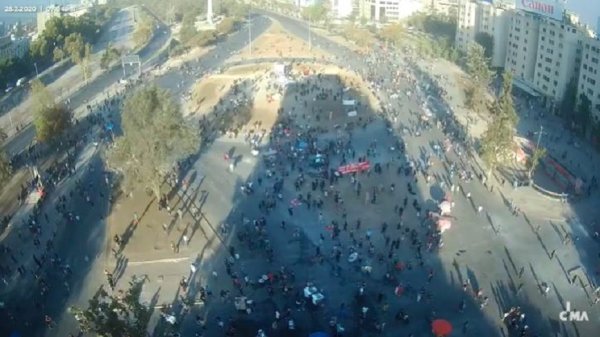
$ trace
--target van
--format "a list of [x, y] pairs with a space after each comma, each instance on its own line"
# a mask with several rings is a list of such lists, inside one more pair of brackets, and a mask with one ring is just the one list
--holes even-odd
[[18, 79], [16, 83], [16, 87], [20, 87], [24, 85], [25, 84], [27, 79], [26, 77], [21, 77], [23, 78]]

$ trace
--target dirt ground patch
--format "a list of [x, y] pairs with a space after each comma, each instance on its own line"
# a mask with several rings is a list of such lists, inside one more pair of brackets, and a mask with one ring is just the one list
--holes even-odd
[[282, 25], [275, 20], [270, 28], [252, 43], [252, 55], [249, 55], [248, 47], [227, 61], [234, 62], [250, 58], [258, 59], [263, 58], [274, 58], [278, 57], [289, 58], [316, 58], [320, 59], [332, 56], [323, 50], [313, 45], [312, 48], [304, 41], [294, 36], [284, 29]]
[[234, 77], [224, 77], [217, 75], [211, 75], [213, 76], [206, 77], [202, 79], [194, 85], [191, 92], [192, 94], [190, 99], [184, 105], [184, 116], [188, 116], [192, 114], [202, 114], [208, 111], [210, 111], [229, 90], [233, 84], [236, 78]]

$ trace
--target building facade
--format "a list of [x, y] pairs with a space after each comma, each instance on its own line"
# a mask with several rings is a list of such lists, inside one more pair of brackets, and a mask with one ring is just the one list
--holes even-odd
[[578, 26], [576, 18], [566, 14], [562, 20], [556, 20], [550, 17], [523, 11], [515, 11], [511, 19], [506, 59], [506, 69], [512, 71], [517, 80], [514, 84], [528, 91], [533, 90], [540, 94], [551, 103], [561, 102], [570, 83], [574, 83], [578, 81], [581, 65], [582, 41], [589, 35], [585, 27]]
[[424, 4], [427, 10], [432, 13], [449, 17], [454, 18], [458, 17], [458, 12], [460, 1], [458, 0], [424, 0]]
[[37, 27], [37, 35], [41, 34], [44, 30], [47, 22], [54, 17], [59, 17], [63, 14], [62, 13], [60, 6], [54, 5], [53, 6], [49, 6], [45, 8], [45, 10], [36, 13], [37, 17], [36, 23]]
[[338, 19], [342, 19], [350, 17], [353, 13], [354, 9], [354, 0], [330, 0], [330, 14], [332, 18]]
[[455, 40], [455, 46], [460, 50], [464, 52], [468, 50], [470, 44], [476, 42], [479, 34], [486, 34], [492, 38], [492, 44], [491, 63], [492, 67], [497, 68], [504, 67], [504, 63], [506, 59], [506, 44], [510, 23], [510, 19], [513, 7], [502, 3], [498, 4], [493, 4], [487, 1], [461, 0], [458, 5], [457, 16], [457, 32]]
[[505, 68], [513, 73], [515, 84], [526, 91], [534, 90], [534, 83], [537, 55], [537, 43], [539, 36], [541, 18], [537, 15], [522, 11], [515, 11], [510, 19], [510, 26], [508, 35]]
[[24, 57], [29, 50], [29, 39], [25, 38], [14, 38], [14, 36], [8, 35], [0, 38], [0, 59], [7, 59], [20, 58]]
[[559, 21], [549, 18], [543, 17], [540, 24], [535, 73], [535, 87], [546, 97], [550, 98], [555, 102], [559, 102], [564, 98], [564, 94], [569, 84], [578, 80], [581, 63], [582, 41], [585, 36], [585, 31], [567, 20]]
[[37, 19], [36, 23], [37, 27], [37, 35], [41, 34], [45, 28], [46, 23], [54, 17], [60, 17], [64, 15], [79, 17], [89, 12], [89, 6], [79, 5], [72, 5], [64, 6], [52, 5], [46, 7], [43, 11], [37, 12]]
[[424, 3], [420, 0], [361, 0], [359, 7], [359, 13], [360, 17], [377, 22], [398, 21], [406, 18], [424, 10]]
[[592, 116], [596, 123], [600, 123], [600, 39], [587, 38], [582, 41], [582, 51], [581, 64], [578, 81], [578, 99], [583, 93], [590, 100], [591, 104], [590, 108]]

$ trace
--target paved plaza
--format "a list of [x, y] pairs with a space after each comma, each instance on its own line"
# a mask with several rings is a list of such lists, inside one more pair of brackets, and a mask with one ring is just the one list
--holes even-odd
[[[463, 139], [466, 118], [459, 87], [453, 87], [448, 67], [435, 67], [413, 57], [377, 48], [364, 57], [316, 34], [311, 37], [316, 52], [293, 53], [295, 43], [306, 47], [306, 25], [286, 18], [256, 16], [253, 20], [257, 54], [244, 54], [246, 29], [178, 69], [166, 70], [150, 80], [170, 89], [182, 102], [186, 119], [201, 130], [204, 139], [200, 153], [180, 163], [163, 187], [164, 197], [159, 202], [141, 190], [114, 192], [114, 175], [105, 168], [99, 154], [109, 139], [100, 127], [109, 121], [118, 125], [122, 99], [129, 88], [105, 91], [80, 113], [82, 124], [64, 147], [74, 146], [50, 177], [53, 185], [40, 208], [26, 202], [17, 213], [16, 231], [3, 233], [1, 266], [5, 287], [1, 293], [0, 332], [22, 331], [26, 336], [77, 336], [77, 322], [65, 309], [72, 304], [83, 306], [99, 286], [108, 287], [104, 270], [112, 274], [118, 292], [134, 277], [144, 281], [141, 302], [155, 308], [148, 330], [151, 336], [291, 336], [306, 336], [319, 331], [331, 336], [431, 336], [432, 322], [443, 318], [455, 327], [451, 336], [596, 336], [600, 328], [598, 277], [600, 256], [592, 222], [599, 214], [597, 189], [584, 198], [565, 203], [545, 198], [528, 187], [514, 188], [496, 181], [483, 182], [481, 164]], [[596, 172], [598, 156], [585, 146], [565, 157], [565, 164], [588, 182]], [[589, 321], [565, 321], [564, 311], [588, 313]], [[559, 155], [566, 148], [553, 136], [546, 143]], [[537, 119], [524, 117], [522, 133], [535, 127]], [[272, 41], [280, 41], [281, 50], [268, 53]], [[472, 121], [471, 132], [477, 132], [479, 121]], [[367, 162], [369, 170], [356, 169]]]

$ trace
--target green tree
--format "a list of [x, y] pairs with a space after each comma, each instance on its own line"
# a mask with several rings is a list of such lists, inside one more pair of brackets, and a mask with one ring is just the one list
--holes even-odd
[[573, 119], [576, 125], [580, 127], [585, 135], [590, 128], [592, 120], [591, 109], [592, 104], [590, 100], [586, 94], [582, 93], [579, 98], [579, 103], [575, 111]]
[[138, 10], [137, 13], [139, 13], [139, 18], [133, 34], [133, 40], [136, 46], [136, 47], [140, 47], [147, 43], [151, 38], [154, 32], [155, 23], [153, 18], [144, 11], [142, 10]]
[[181, 43], [185, 45], [189, 44], [192, 39], [197, 35], [197, 31], [195, 27], [195, 17], [194, 13], [187, 13], [183, 16], [181, 28], [179, 34], [179, 38]]
[[223, 19], [222, 20], [216, 27], [219, 34], [228, 34], [234, 30], [236, 23], [235, 19], [231, 17], [227, 17]]
[[399, 23], [393, 23], [383, 27], [378, 35], [384, 40], [396, 44], [401, 42], [403, 40], [405, 32], [404, 27]]
[[145, 337], [147, 334], [146, 329], [152, 313], [153, 308], [148, 308], [139, 302], [142, 291], [143, 282], [134, 279], [129, 283], [130, 287], [120, 299], [117, 294], [110, 295], [101, 287], [89, 301], [88, 308], [84, 309], [73, 306], [69, 308], [69, 312], [73, 315], [78, 322], [81, 330], [85, 332], [90, 332], [100, 336], [111, 337]]
[[177, 104], [168, 92], [155, 86], [141, 88], [125, 101], [122, 116], [123, 136], [117, 138], [114, 146], [106, 156], [110, 165], [124, 174], [125, 182], [129, 188], [139, 184], [153, 192], [156, 197], [160, 197], [160, 188], [172, 163], [198, 150], [199, 137], [184, 119]]
[[65, 38], [64, 44], [64, 48], [65, 54], [69, 56], [72, 62], [76, 64], [80, 64], [84, 55], [85, 48], [85, 44], [82, 35], [79, 33], [72, 33]]
[[467, 71], [471, 78], [472, 83], [468, 85], [465, 91], [467, 106], [473, 110], [480, 111], [484, 109], [487, 104], [487, 97], [488, 89], [492, 79], [493, 73], [488, 66], [488, 60], [485, 56], [483, 47], [473, 42], [469, 47], [467, 52], [466, 61]]
[[487, 33], [483, 32], [480, 32], [476, 34], [475, 39], [476, 43], [483, 47], [484, 51], [484, 54], [485, 58], [490, 59], [493, 55], [493, 36]]
[[4, 140], [8, 139], [8, 135], [6, 131], [5, 131], [3, 127], [2, 129], [0, 126], [0, 143], [6, 141]]
[[304, 7], [301, 14], [304, 20], [306, 20], [314, 22], [322, 22], [326, 20], [327, 16], [327, 9], [321, 4], [315, 4], [315, 5]]
[[249, 6], [246, 4], [239, 1], [231, 0], [223, 0], [220, 6], [221, 14], [222, 14], [228, 17], [239, 19], [245, 18], [249, 12]]
[[562, 115], [572, 120], [570, 122], [574, 122], [573, 118], [575, 110], [577, 99], [577, 80], [571, 80], [567, 86], [562, 100], [560, 104], [559, 109]]
[[66, 56], [62, 48], [55, 48], [53, 51], [53, 61], [57, 62], [62, 60], [65, 59]]
[[91, 63], [92, 63], [91, 54], [91, 46], [88, 42], [87, 44], [85, 44], [83, 56], [80, 62], [80, 64], [84, 80], [86, 81], [89, 80], [92, 74]]
[[56, 103], [52, 95], [38, 79], [33, 81], [31, 88], [32, 96], [32, 110], [34, 118], [34, 124], [38, 141], [45, 142], [52, 140], [58, 136], [71, 125], [71, 121], [72, 117], [70, 112], [64, 105]]
[[546, 149], [541, 147], [535, 149], [531, 157], [527, 159], [528, 178], [531, 182], [533, 174], [533, 173], [538, 166], [542, 158], [543, 159], [547, 153]]
[[111, 63], [115, 61], [119, 58], [121, 54], [119, 50], [109, 45], [104, 51], [101, 57], [100, 62], [100, 67], [103, 69], [108, 69]]
[[0, 186], [4, 186], [7, 181], [12, 177], [13, 170], [9, 160], [5, 152], [1, 150], [0, 155]]
[[484, 133], [481, 142], [480, 153], [482, 158], [487, 165], [489, 170], [488, 175], [500, 165], [507, 163], [514, 158], [515, 148], [516, 145], [514, 139], [516, 133], [515, 128], [518, 118], [515, 111], [512, 99], [512, 76], [510, 72], [503, 73], [503, 87], [493, 107], [492, 121], [488, 125], [487, 129]]

